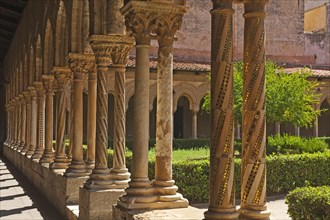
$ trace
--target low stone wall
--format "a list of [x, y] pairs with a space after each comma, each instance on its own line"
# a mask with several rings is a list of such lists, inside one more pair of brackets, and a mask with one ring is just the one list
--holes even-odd
[[88, 177], [73, 178], [69, 178], [63, 175], [63, 171], [57, 171], [51, 170], [45, 165], [40, 164], [37, 160], [33, 160], [29, 158], [17, 151], [11, 148], [4, 146], [3, 153], [6, 158], [26, 177], [41, 194], [46, 197], [47, 200], [59, 211], [62, 216], [66, 216], [68, 220], [69, 219], [74, 219], [72, 214], [66, 205], [78, 205], [79, 201], [79, 187], [82, 186]]

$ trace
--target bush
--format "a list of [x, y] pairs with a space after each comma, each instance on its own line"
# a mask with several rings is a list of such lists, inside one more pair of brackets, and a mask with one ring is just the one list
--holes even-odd
[[329, 150], [330, 148], [330, 137], [319, 137], [315, 139], [317, 139], [323, 140], [328, 144]]
[[323, 140], [318, 138], [310, 138], [312, 139], [303, 138], [295, 136], [290, 136], [286, 134], [282, 135], [284, 136], [277, 135], [273, 136], [269, 136], [267, 140], [268, 142], [266, 150], [267, 155], [276, 154], [293, 154], [306, 153], [323, 152], [328, 148], [328, 144]]
[[[330, 175], [326, 175], [330, 173], [330, 152], [324, 153], [291, 155], [274, 155], [266, 158], [267, 168], [267, 194], [269, 195], [281, 193], [286, 193], [298, 187], [306, 186], [306, 182], [308, 185], [315, 186], [330, 185]], [[179, 192], [183, 194], [191, 203], [204, 203], [208, 201], [209, 160], [191, 160], [193, 161], [177, 162], [173, 162], [173, 178], [179, 188]], [[235, 182], [236, 196], [240, 196], [241, 164], [241, 159], [235, 159]], [[149, 160], [149, 176], [150, 180], [154, 179], [154, 160]], [[126, 160], [127, 168], [131, 171], [131, 165], [132, 155], [129, 151], [126, 155]], [[108, 156], [109, 167], [112, 167], [112, 151], [109, 151], [109, 158]]]
[[306, 187], [298, 188], [289, 193], [286, 198], [286, 202], [288, 205], [288, 213], [293, 220], [314, 220], [319, 219], [326, 220], [330, 219], [330, 186], [324, 186], [320, 187]]

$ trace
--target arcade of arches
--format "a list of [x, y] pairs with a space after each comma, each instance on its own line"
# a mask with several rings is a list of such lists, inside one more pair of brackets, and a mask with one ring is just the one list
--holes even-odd
[[[264, 72], [265, 52], [265, 29], [264, 25], [266, 0], [213, 0], [211, 35], [211, 86], [205, 77], [194, 71], [185, 70], [185, 78], [179, 74], [184, 71], [173, 64], [173, 44], [176, 39], [175, 35], [181, 25], [183, 16], [188, 10], [185, 0], [49, 0], [45, 1], [28, 1], [22, 17], [23, 23], [18, 28], [5, 59], [5, 72], [11, 78], [5, 89], [7, 117], [7, 136], [3, 148], [4, 154], [63, 215], [72, 219], [95, 219], [140, 219], [141, 211], [152, 210], [189, 209], [187, 200], [179, 193], [172, 176], [172, 137], [197, 137], [200, 118], [205, 116], [200, 113], [201, 101], [211, 87], [211, 130], [209, 201], [208, 211], [201, 215], [206, 219], [269, 219], [270, 214], [266, 206], [266, 178], [265, 155], [266, 126], [265, 115], [265, 76]], [[233, 149], [234, 137], [233, 98], [233, 4], [244, 4], [245, 29], [244, 34], [244, 88], [242, 138], [243, 146], [242, 158], [241, 209], [235, 210]], [[148, 136], [156, 137], [155, 175], [153, 180], [148, 179]], [[133, 139], [133, 150], [132, 167], [127, 168], [125, 162], [125, 146], [126, 130]], [[113, 164], [108, 168], [108, 132], [112, 133], [114, 153]], [[69, 131], [69, 148], [65, 148], [66, 131]], [[69, 206], [78, 206], [79, 214], [70, 211]], [[86, 157], [83, 153], [83, 138], [87, 142]], [[149, 53], [156, 50], [156, 58]], [[193, 118], [189, 124], [185, 117]], [[148, 130], [153, 127], [153, 133]]]

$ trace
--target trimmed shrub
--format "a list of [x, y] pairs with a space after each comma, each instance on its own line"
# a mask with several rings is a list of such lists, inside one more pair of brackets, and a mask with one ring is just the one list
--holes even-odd
[[330, 219], [330, 186], [312, 187], [304, 187], [295, 189], [288, 194], [286, 198], [286, 202], [288, 205], [288, 213], [293, 220], [314, 220], [318, 219], [322, 220], [326, 220]]
[[267, 155], [276, 154], [295, 154], [304, 153], [324, 152], [328, 147], [328, 145], [324, 140], [316, 138], [306, 139], [308, 138], [303, 138], [295, 136], [290, 136], [286, 134], [282, 135], [284, 136], [277, 135], [273, 136], [269, 136], [267, 140], [268, 142], [266, 150]]
[[317, 137], [316, 139], [324, 140], [328, 145], [328, 146], [330, 150], [330, 137]]
[[[277, 155], [266, 157], [267, 169], [267, 194], [270, 195], [281, 193], [286, 193], [298, 187], [309, 185], [313, 186], [330, 185], [330, 172], [330, 152], [323, 153], [290, 155]], [[173, 178], [179, 188], [179, 192], [183, 194], [191, 203], [204, 203], [208, 201], [209, 160], [191, 160], [193, 161], [177, 162], [173, 162]], [[236, 196], [240, 196], [241, 164], [241, 159], [235, 159], [235, 182]], [[154, 177], [154, 160], [149, 160], [149, 177], [151, 181]], [[127, 168], [131, 171], [131, 165], [132, 155], [129, 151], [126, 155], [126, 160]], [[108, 156], [109, 167], [112, 167], [112, 151], [109, 149], [109, 158]]]

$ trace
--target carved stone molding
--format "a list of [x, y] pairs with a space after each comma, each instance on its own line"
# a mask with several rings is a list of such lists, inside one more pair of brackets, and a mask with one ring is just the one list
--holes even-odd
[[36, 87], [30, 86], [28, 87], [28, 91], [30, 95], [31, 99], [36, 99], [37, 92], [35, 88]]
[[42, 79], [43, 81], [44, 87], [47, 93], [53, 93], [53, 92], [55, 85], [55, 79], [53, 75], [42, 75]]
[[59, 90], [64, 90], [67, 85], [71, 82], [72, 78], [71, 70], [67, 67], [54, 67], [52, 71], [53, 74], [56, 80], [56, 88]]
[[41, 96], [41, 95], [45, 94], [45, 89], [43, 83], [40, 81], [36, 82], [34, 82], [33, 86], [34, 85], [37, 92], [37, 94]]
[[69, 67], [72, 71], [75, 79], [82, 79], [83, 74], [86, 73], [95, 72], [95, 56], [92, 54], [85, 54], [73, 53], [69, 53], [68, 58]]

